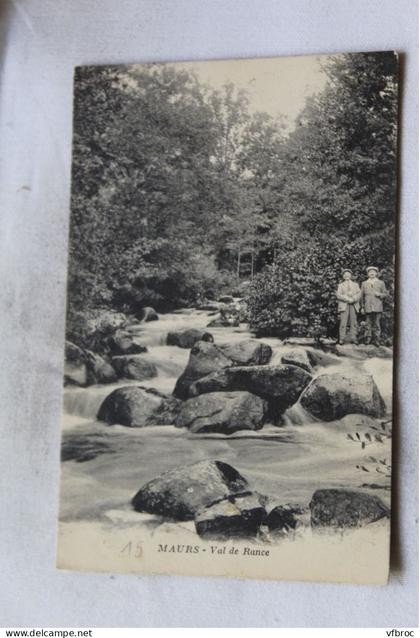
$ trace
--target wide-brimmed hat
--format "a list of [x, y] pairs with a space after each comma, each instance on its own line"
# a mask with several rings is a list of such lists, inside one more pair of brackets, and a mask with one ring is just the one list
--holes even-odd
[[378, 267], [370, 266], [366, 268], [366, 271], [368, 274], [370, 270], [372, 270], [376, 271], [377, 274], [379, 271]]
[[341, 274], [343, 277], [344, 273], [349, 272], [352, 276], [353, 274], [353, 272], [348, 268], [344, 268], [343, 270], [342, 268]]

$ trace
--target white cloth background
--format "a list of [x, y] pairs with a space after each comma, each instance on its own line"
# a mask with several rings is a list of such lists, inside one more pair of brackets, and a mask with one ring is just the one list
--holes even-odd
[[[416, 112], [417, 88], [416, 0], [118, 0], [15, 0], [2, 3], [1, 157], [0, 295], [2, 336], [0, 340], [1, 482], [1, 576], [0, 624], [6, 626], [206, 626], [306, 627], [413, 626], [417, 623], [417, 378], [417, 129]], [[394, 570], [389, 586], [381, 587], [223, 579], [59, 572], [54, 567], [59, 468], [59, 438], [71, 147], [72, 73], [76, 63], [119, 63], [394, 49], [404, 53], [401, 165], [400, 263], [401, 271], [399, 357], [396, 387], [399, 403], [394, 463], [396, 474], [394, 498]]]

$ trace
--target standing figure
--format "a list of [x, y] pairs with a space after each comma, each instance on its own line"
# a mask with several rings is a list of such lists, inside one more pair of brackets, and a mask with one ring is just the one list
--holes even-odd
[[349, 330], [350, 343], [357, 343], [357, 313], [359, 310], [359, 303], [361, 292], [358, 284], [352, 280], [352, 271], [345, 268], [342, 272], [343, 281], [338, 286], [336, 295], [338, 302], [338, 310], [340, 318], [339, 329], [339, 344], [344, 344], [348, 326]]
[[386, 287], [383, 281], [378, 279], [378, 268], [371, 266], [366, 269], [367, 271], [368, 279], [362, 283], [361, 292], [361, 307], [366, 316], [367, 331], [366, 332], [366, 344], [372, 343], [376, 346], [380, 346], [381, 326], [381, 318], [383, 310], [383, 300], [387, 295]]

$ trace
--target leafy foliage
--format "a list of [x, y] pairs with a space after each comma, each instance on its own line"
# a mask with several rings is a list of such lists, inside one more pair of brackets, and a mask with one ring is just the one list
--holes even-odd
[[[146, 304], [165, 311], [239, 288], [243, 278], [252, 280], [247, 289], [251, 329], [260, 334], [321, 336], [334, 334], [337, 322], [335, 292], [341, 267], [351, 267], [360, 282], [367, 264], [378, 264], [392, 300], [394, 235], [397, 72], [395, 56], [371, 53], [332, 57], [323, 69], [330, 79], [324, 91], [308, 101], [293, 132], [287, 136], [282, 120], [251, 111], [247, 95], [229, 82], [218, 92], [200, 84], [194, 74], [166, 65], [123, 67], [81, 67], [76, 70], [75, 87], [72, 210], [70, 237], [68, 331], [76, 335], [82, 315], [101, 307], [135, 314]], [[386, 336], [392, 336], [392, 304], [388, 302], [382, 321]]]
[[[121, 287], [133, 286], [131, 297], [141, 303], [153, 300], [160, 309], [177, 305], [182, 298], [193, 299], [205, 284], [201, 281], [195, 286], [192, 280], [194, 264], [205, 234], [214, 223], [213, 206], [214, 190], [210, 187], [215, 178], [211, 157], [216, 152], [217, 136], [214, 130], [212, 111], [194, 77], [166, 66], [153, 66], [130, 72], [108, 66], [100, 72], [87, 68], [79, 68], [76, 80], [74, 130], [74, 162], [69, 285], [70, 303], [79, 309], [102, 304], [116, 304], [121, 296]], [[215, 256], [208, 250], [207, 258], [213, 265]]]
[[[290, 226], [286, 240], [279, 238], [278, 248], [281, 253], [255, 280], [249, 297], [252, 329], [262, 334], [275, 334], [281, 336], [308, 334], [316, 326], [328, 336], [335, 335], [337, 325], [335, 292], [343, 266], [352, 268], [357, 281], [365, 280], [365, 267], [373, 263], [380, 268], [390, 294], [388, 300], [393, 299], [393, 283], [394, 219], [396, 200], [396, 150], [397, 66], [395, 56], [391, 54], [357, 54], [332, 59], [327, 69], [330, 82], [322, 94], [309, 101], [299, 120], [297, 128], [286, 142], [285, 156], [289, 158], [288, 173], [281, 196], [290, 218], [295, 219], [295, 226]], [[392, 301], [387, 302], [383, 320], [383, 330], [388, 339], [392, 339]]]

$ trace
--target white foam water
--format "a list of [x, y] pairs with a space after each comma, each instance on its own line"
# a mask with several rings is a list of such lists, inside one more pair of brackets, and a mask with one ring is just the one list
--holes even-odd
[[292, 406], [286, 410], [283, 416], [283, 420], [285, 425], [295, 425], [299, 426], [314, 423], [318, 421], [318, 419], [305, 410], [299, 401]]

